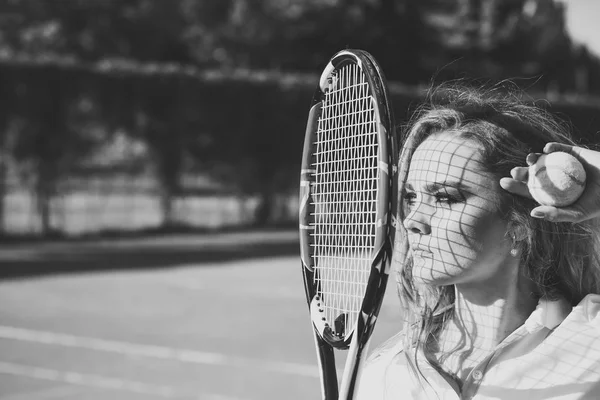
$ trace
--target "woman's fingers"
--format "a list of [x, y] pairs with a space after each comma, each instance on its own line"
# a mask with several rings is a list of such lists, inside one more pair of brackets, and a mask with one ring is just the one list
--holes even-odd
[[532, 198], [528, 188], [525, 182], [519, 179], [509, 178], [501, 178], [500, 182], [500, 186], [504, 189], [511, 193], [528, 198]]
[[536, 163], [538, 158], [543, 154], [539, 153], [529, 153], [526, 158], [526, 162], [528, 166], [531, 166]]
[[505, 177], [500, 179], [500, 186], [511, 193], [525, 197], [532, 198], [526, 183], [528, 178], [528, 167], [514, 167], [510, 172], [512, 178]]
[[527, 182], [528, 178], [528, 168], [526, 167], [514, 167], [510, 172], [512, 178], [520, 181]]
[[544, 219], [553, 222], [579, 222], [587, 219], [582, 211], [574, 208], [558, 208], [550, 206], [541, 206], [533, 209], [530, 214], [532, 217], [537, 218]]
[[551, 143], [546, 144], [543, 150], [544, 153], [549, 153], [561, 151], [571, 154], [584, 164], [584, 166], [591, 167], [598, 169], [600, 168], [600, 152], [588, 149], [583, 147], [573, 146], [553, 142], [549, 142]]
[[561, 151], [564, 152], [574, 155], [576, 155], [576, 154], [573, 150], [573, 146], [568, 145], [554, 142], [550, 142], [545, 145], [543, 149], [543, 153], [549, 153]]
[[[531, 211], [531, 216], [555, 222], [580, 222], [600, 216], [600, 152], [582, 147], [568, 145], [554, 142], [550, 142], [545, 145], [542, 153], [530, 153], [526, 158], [526, 164], [530, 166], [536, 163], [541, 155], [559, 151], [568, 153], [579, 159], [583, 164], [587, 174], [586, 187], [582, 196], [573, 204], [567, 207], [538, 206]], [[515, 167], [510, 172], [511, 177], [505, 177], [500, 180], [500, 186], [504, 189], [513, 194], [531, 199], [532, 197], [527, 186], [529, 167]]]

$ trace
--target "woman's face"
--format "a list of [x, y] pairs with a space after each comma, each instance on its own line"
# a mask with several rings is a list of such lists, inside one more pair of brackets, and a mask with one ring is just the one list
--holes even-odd
[[497, 278], [510, 254], [512, 242], [507, 236], [507, 223], [500, 218], [497, 206], [500, 188], [496, 178], [484, 169], [481, 159], [481, 146], [474, 141], [462, 138], [456, 134], [443, 132], [429, 137], [417, 148], [412, 157], [403, 195], [406, 218], [403, 223], [408, 232], [408, 240], [413, 259], [413, 278], [425, 284], [442, 285], [481, 282]]

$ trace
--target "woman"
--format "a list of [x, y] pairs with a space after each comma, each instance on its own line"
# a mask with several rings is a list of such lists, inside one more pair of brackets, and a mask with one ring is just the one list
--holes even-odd
[[[403, 332], [374, 353], [368, 361], [359, 384], [357, 399], [600, 399], [600, 294], [600, 239], [594, 217], [600, 214], [600, 153], [576, 147], [566, 128], [553, 120], [544, 112], [496, 89], [488, 91], [446, 86], [433, 91], [426, 106], [418, 112], [403, 140], [399, 178], [401, 223], [397, 231], [394, 259], [405, 323]], [[560, 150], [570, 152], [580, 158], [588, 173], [588, 185], [579, 202], [567, 209], [537, 207], [526, 188], [527, 169], [523, 162], [533, 163], [541, 149], [546, 152]]]

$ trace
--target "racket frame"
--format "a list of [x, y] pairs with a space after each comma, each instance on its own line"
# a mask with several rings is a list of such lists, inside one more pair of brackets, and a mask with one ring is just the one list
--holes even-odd
[[[352, 399], [368, 347], [368, 343], [374, 328], [383, 299], [390, 269], [395, 218], [397, 147], [394, 125], [394, 119], [384, 74], [373, 57], [363, 50], [344, 50], [335, 54], [323, 71], [310, 108], [305, 137], [300, 184], [300, 216], [299, 223], [302, 267], [306, 296], [310, 311], [320, 371], [322, 394], [324, 400]], [[361, 68], [368, 83], [378, 125], [378, 165], [380, 169], [377, 194], [376, 233], [375, 248], [372, 255], [371, 270], [355, 327], [349, 335], [341, 339], [324, 328], [323, 324], [314, 322], [319, 316], [314, 313], [315, 298], [318, 289], [314, 286], [314, 277], [316, 272], [311, 250], [312, 238], [311, 214], [314, 210], [311, 200], [311, 185], [315, 171], [312, 167], [312, 161], [315, 145], [317, 128], [322, 106], [328, 86], [328, 80], [334, 70], [342, 68], [350, 63], [356, 63]], [[341, 349], [349, 349], [341, 384], [339, 388], [335, 361], [334, 348]]]

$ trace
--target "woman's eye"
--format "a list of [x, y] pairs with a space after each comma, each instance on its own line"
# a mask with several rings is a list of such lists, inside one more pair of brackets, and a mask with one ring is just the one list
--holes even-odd
[[416, 198], [417, 197], [415, 192], [405, 192], [403, 196], [404, 202], [407, 206], [411, 206], [415, 204]]
[[[431, 200], [423, 200], [427, 202], [433, 202], [435, 199], [435, 203], [447, 206], [460, 202], [460, 198], [458, 196], [452, 195], [446, 192], [441, 192], [429, 195], [426, 195], [426, 198]], [[417, 202], [417, 197], [418, 197], [416, 192], [404, 192], [402, 198], [403, 196], [403, 202], [409, 209], [415, 206]]]
[[454, 204], [458, 202], [458, 199], [446, 193], [439, 193], [435, 195], [436, 201], [436, 202], [441, 203], [447, 204], [449, 205]]

